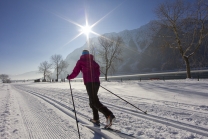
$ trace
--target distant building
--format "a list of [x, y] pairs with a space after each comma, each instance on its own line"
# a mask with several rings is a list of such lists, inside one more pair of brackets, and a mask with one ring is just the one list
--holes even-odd
[[3, 80], [3, 83], [11, 83], [11, 80], [10, 79], [7, 79]]
[[40, 79], [36, 79], [36, 80], [33, 81], [35, 82], [40, 82]]

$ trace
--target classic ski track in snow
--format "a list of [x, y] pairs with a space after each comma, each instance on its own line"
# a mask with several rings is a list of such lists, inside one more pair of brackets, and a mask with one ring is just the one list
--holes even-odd
[[50, 109], [47, 109], [41, 101], [35, 98], [29, 94], [22, 91], [21, 92], [16, 91], [15, 95], [18, 100], [21, 113], [22, 117], [30, 139], [47, 139], [64, 138], [62, 139], [71, 138], [78, 138], [77, 131], [72, 128], [70, 129], [72, 130], [67, 130], [70, 128], [66, 127], [71, 125], [66, 125], [60, 124], [62, 119], [57, 115]]
[[0, 89], [0, 96], [1, 94], [0, 101], [0, 138], [3, 139], [10, 139], [11, 137], [14, 138], [18, 139], [19, 138], [28, 138], [30, 137], [26, 134], [26, 131], [25, 127], [21, 127], [21, 126], [23, 123], [20, 112], [18, 108], [18, 103], [16, 99], [14, 98], [16, 97], [14, 93], [11, 92], [11, 89], [9, 85], [1, 84]]
[[[126, 107], [123, 107], [117, 106], [114, 104], [107, 104], [103, 102], [104, 104], [110, 108], [114, 109], [114, 111], [116, 110], [130, 115], [146, 119], [162, 124], [164, 124], [170, 127], [173, 127], [188, 131], [192, 133], [194, 133], [208, 137], [207, 129], [205, 128], [189, 124], [188, 124], [178, 121], [157, 116], [149, 114], [147, 115], [142, 114], [142, 113], [135, 110], [136, 111], [133, 111], [130, 109]], [[63, 99], [61, 95], [65, 96], [66, 94], [63, 93], [63, 91], [43, 90], [45, 89], [36, 89], [36, 91], [32, 91], [34, 89], [27, 87], [27, 89], [22, 87], [23, 86], [19, 86], [17, 87], [28, 92], [29, 93], [40, 95], [42, 97], [46, 97], [51, 100], [55, 102], [55, 103], [59, 103], [59, 105], [63, 106], [72, 110], [72, 106], [70, 109], [66, 104], [70, 102], [66, 102], [64, 105], [64, 100], [58, 100], [60, 99], [58, 98]], [[79, 93], [74, 94], [74, 96], [75, 99], [79, 99], [79, 102], [83, 101], [85, 104], [88, 103], [88, 97], [77, 95]], [[48, 91], [51, 92], [58, 93], [53, 95], [49, 95]], [[87, 117], [89, 117], [79, 112], [76, 112], [80, 115]], [[186, 112], [191, 112], [191, 110], [187, 110]], [[59, 94], [59, 97], [56, 97], [57, 94]], [[201, 112], [202, 115], [203, 117], [203, 113]], [[49, 93], [52, 94], [54, 93]], [[177, 109], [176, 107], [175, 109]], [[38, 90], [38, 93], [37, 91]]]
[[[74, 119], [73, 121], [75, 122], [74, 112], [69, 113], [68, 110], [68, 108], [72, 111], [73, 109], [68, 107], [67, 106], [60, 103], [58, 105], [58, 102], [52, 99], [34, 92], [25, 91], [25, 90], [21, 88], [16, 88], [19, 90], [24, 94], [28, 95], [29, 96], [32, 98], [36, 100], [37, 99], [33, 97], [34, 96], [38, 97], [42, 99], [50, 104], [54, 106], [69, 116]], [[109, 131], [105, 130], [101, 131], [100, 129], [95, 129], [89, 128], [96, 132], [96, 134], [94, 133], [95, 134], [94, 138], [102, 138], [111, 139], [118, 138], [119, 135], [114, 133], [114, 132], [109, 133]], [[70, 138], [74, 138], [77, 139], [78, 137], [78, 135], [75, 136], [77, 137], [73, 137], [71, 133], [66, 134], [69, 136], [64, 136], [62, 132], [57, 131], [56, 132], [58, 133], [53, 133], [58, 135], [56, 136], [51, 136], [45, 137], [49, 139], [55, 138], [53, 139], [60, 138], [66, 139]], [[35, 131], [33, 127], [33, 129], [29, 131], [30, 137], [31, 138], [35, 138], [32, 136], [34, 136], [36, 129]], [[81, 133], [81, 138], [86, 138], [82, 132], [86, 132], [84, 129]], [[74, 129], [72, 134], [77, 133], [77, 131], [76, 127], [71, 128]], [[30, 126], [26, 119], [23, 120], [26, 121], [26, 126], [31, 128], [31, 124]], [[126, 138], [126, 137], [124, 134], [123, 136], [121, 133], [120, 138], [122, 137]], [[37, 116], [36, 115], [34, 117], [30, 117], [27, 119], [32, 119]], [[88, 121], [87, 119], [83, 120], [79, 119], [79, 121]], [[50, 136], [50, 133], [46, 132], [46, 136], [48, 133]], [[40, 137], [38, 138], [44, 138], [44, 136]], [[127, 136], [129, 139], [131, 139], [132, 138]], [[81, 115], [84, 116], [86, 119], [86, 116], [85, 115]], [[58, 124], [56, 125], [60, 126], [60, 124]], [[53, 102], [49, 101], [52, 100], [53, 100]], [[40, 121], [41, 123], [44, 121]], [[32, 97], [31, 97], [31, 95], [32, 93]], [[31, 105], [36, 105], [34, 104], [33, 104]], [[51, 122], [56, 122], [54, 121], [53, 121]], [[90, 124], [90, 122], [87, 123]], [[54, 127], [57, 128], [57, 126]], [[26, 92], [28, 93], [23, 93]], [[85, 126], [84, 128], [86, 128]], [[53, 130], [55, 130], [54, 128]], [[75, 126], [75, 123], [74, 124]]]
[[[75, 123], [70, 123], [66, 121], [64, 121], [51, 109], [46, 107], [44, 103], [32, 95], [24, 91], [17, 89], [19, 91], [15, 91], [13, 88], [11, 94], [15, 95], [15, 99], [11, 102], [15, 101], [14, 100], [18, 102], [17, 105], [19, 107], [18, 110], [20, 110], [20, 114], [23, 122], [24, 127], [19, 127], [13, 132], [16, 132], [22, 128], [25, 128], [26, 132], [25, 130], [21, 135], [25, 133], [28, 135], [23, 136], [19, 136], [20, 138], [27, 139], [25, 138], [32, 139], [58, 139], [56, 138], [65, 139], [69, 139], [69, 138], [73, 139], [77, 139], [78, 137], [76, 126], [74, 119], [73, 122]], [[88, 139], [89, 137], [90, 136], [85, 137], [85, 130], [82, 130], [81, 135], [83, 139], [85, 138]], [[7, 139], [7, 136], [9, 136], [9, 133], [5, 134], [1, 129], [2, 134], [1, 136], [6, 138], [3, 139]], [[92, 138], [94, 137], [94, 133], [91, 133]]]

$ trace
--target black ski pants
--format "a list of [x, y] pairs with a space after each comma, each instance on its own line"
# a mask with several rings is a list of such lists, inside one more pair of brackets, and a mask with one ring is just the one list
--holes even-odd
[[99, 120], [99, 116], [98, 111], [104, 114], [106, 118], [113, 113], [105, 106], [100, 102], [98, 96], [97, 96], [100, 85], [100, 83], [96, 82], [89, 82], [91, 83], [87, 83], [85, 84], [87, 92], [89, 96], [89, 104], [92, 109], [93, 113], [93, 119], [95, 120]]

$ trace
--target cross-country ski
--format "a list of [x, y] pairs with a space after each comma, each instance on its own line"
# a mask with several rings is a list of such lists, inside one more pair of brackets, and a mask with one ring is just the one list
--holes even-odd
[[91, 129], [107, 130], [110, 132], [112, 132], [116, 133], [119, 137], [124, 138], [135, 138], [133, 135], [133, 133], [128, 133], [121, 130], [118, 130], [111, 127], [107, 128], [104, 126], [103, 125], [105, 124], [99, 125], [101, 126], [96, 125], [86, 124], [80, 124]]

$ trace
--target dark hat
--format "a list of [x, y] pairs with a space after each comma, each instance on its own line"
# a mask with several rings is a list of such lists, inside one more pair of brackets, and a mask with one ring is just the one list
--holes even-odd
[[82, 52], [82, 56], [83, 55], [89, 54], [89, 51], [87, 50], [83, 50]]

